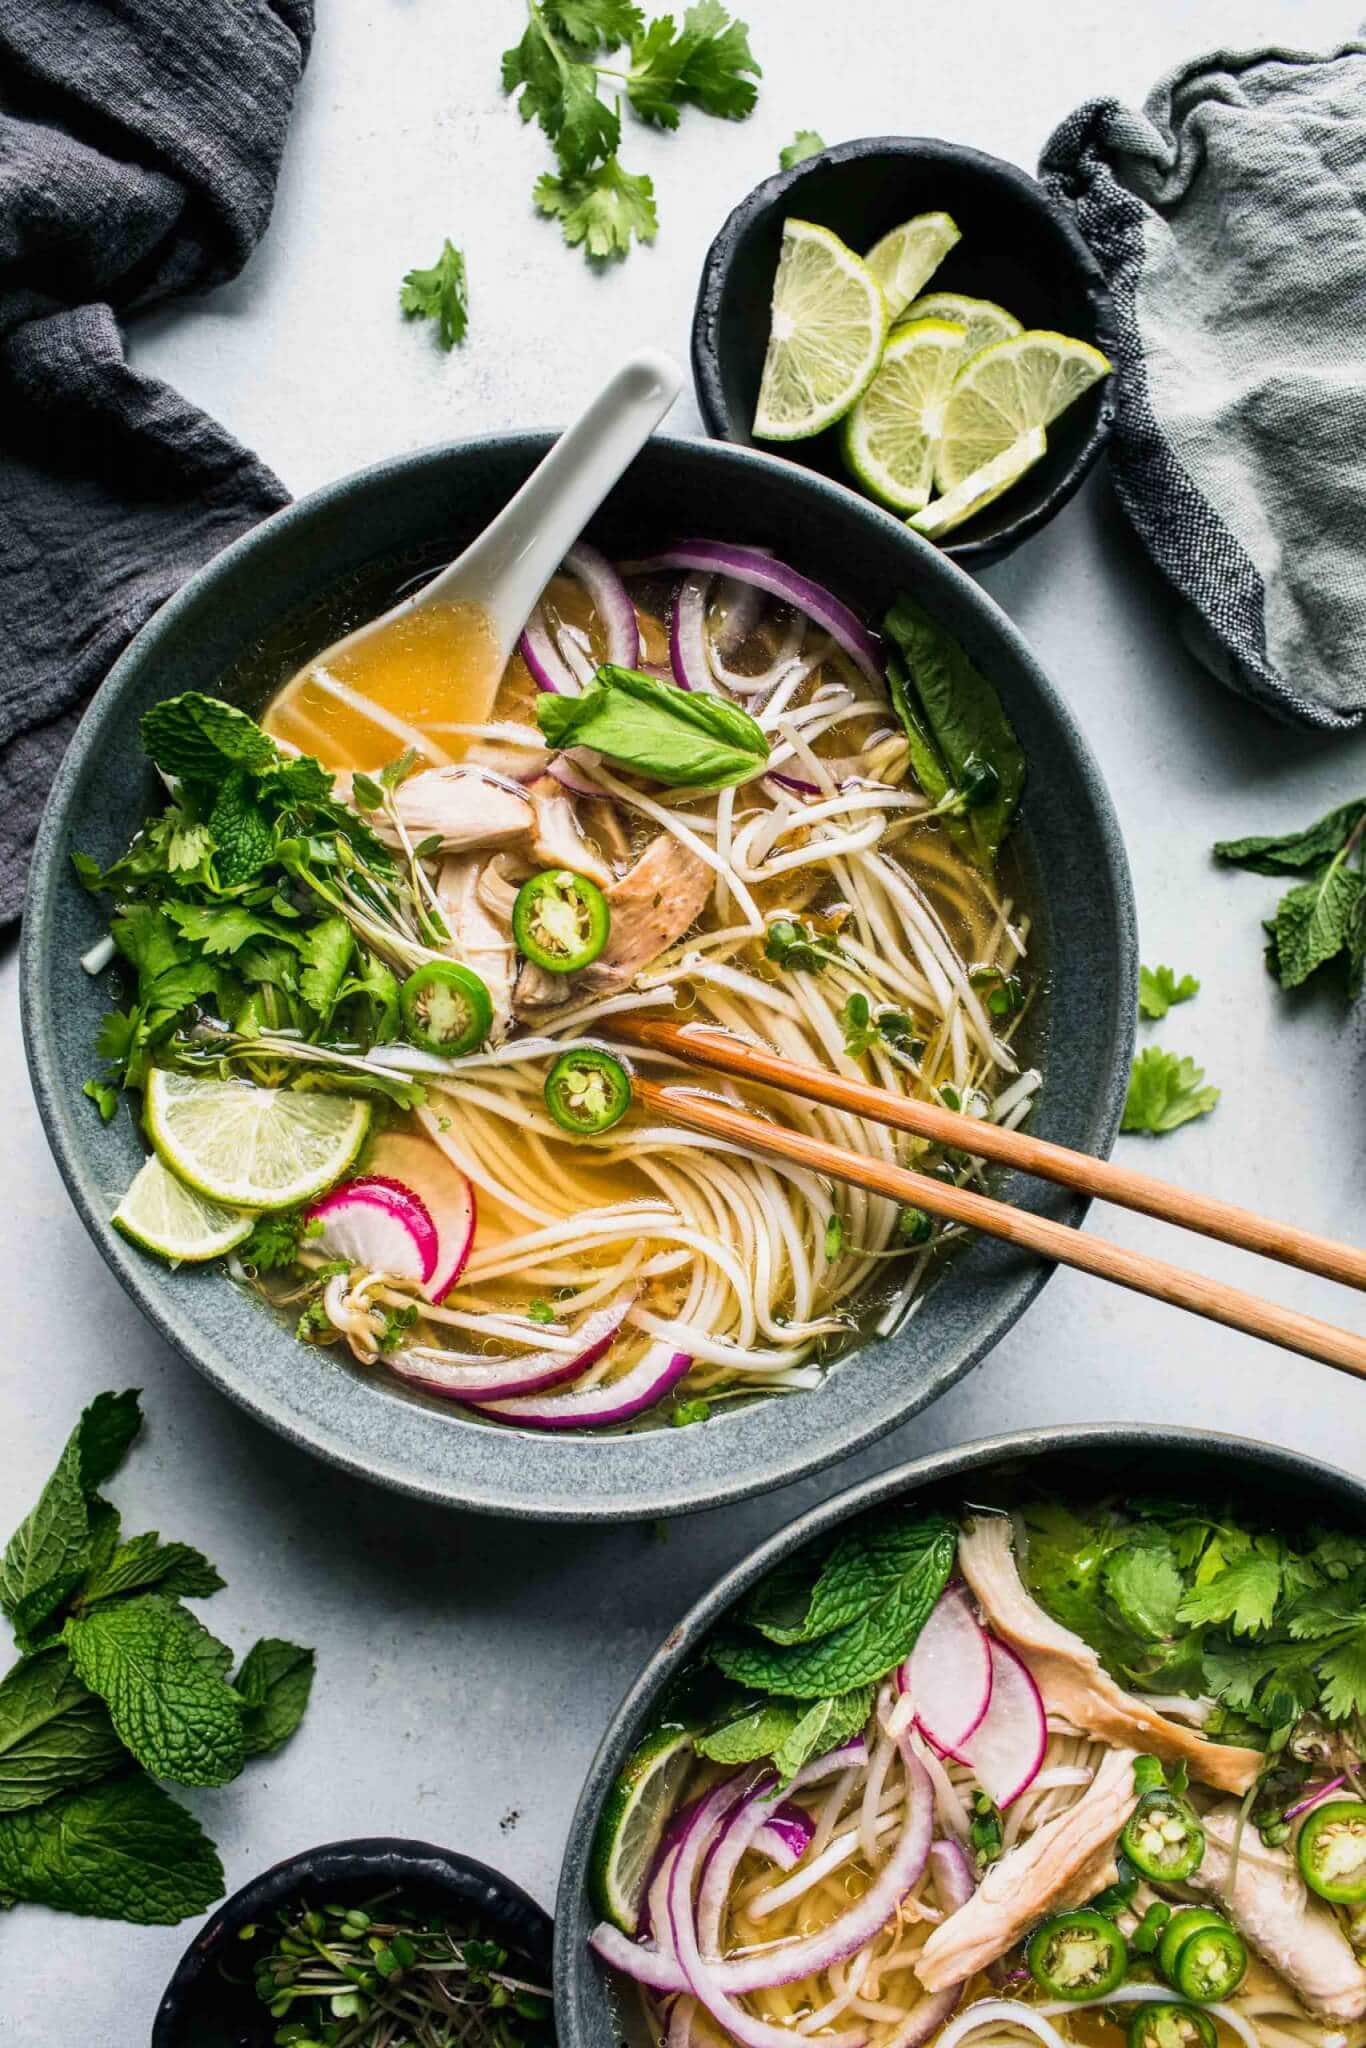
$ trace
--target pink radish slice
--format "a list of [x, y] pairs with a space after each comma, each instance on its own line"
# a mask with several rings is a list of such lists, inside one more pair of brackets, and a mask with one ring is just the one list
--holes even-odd
[[308, 1241], [309, 1248], [397, 1278], [427, 1285], [438, 1264], [438, 1234], [431, 1215], [419, 1195], [397, 1177], [369, 1175], [343, 1183], [305, 1211], [306, 1223], [323, 1225]]
[[604, 1427], [628, 1420], [656, 1403], [692, 1366], [690, 1355], [671, 1352], [667, 1344], [656, 1344], [647, 1351], [642, 1360], [618, 1381], [579, 1391], [572, 1390], [494, 1402], [467, 1398], [469, 1405], [497, 1420], [534, 1428]]
[[392, 1177], [404, 1183], [421, 1201], [434, 1224], [438, 1250], [431, 1270], [422, 1284], [428, 1300], [439, 1303], [455, 1287], [469, 1255], [477, 1219], [475, 1190], [464, 1174], [448, 1159], [434, 1142], [403, 1132], [383, 1132], [371, 1148], [370, 1161], [376, 1173]]
[[935, 1605], [900, 1673], [901, 1691], [909, 1693], [918, 1728], [939, 1751], [957, 1753], [985, 1720], [993, 1692], [993, 1668], [990, 1643], [978, 1620], [967, 1588], [960, 1583], [949, 1586]]
[[956, 1754], [973, 1771], [982, 1788], [1000, 1809], [1005, 1810], [1032, 1782], [1041, 1765], [1047, 1744], [1046, 1714], [1037, 1685], [1023, 1660], [1007, 1645], [991, 1636], [989, 1642], [992, 1670], [991, 1701], [985, 1718]]
[[461, 1400], [491, 1400], [538, 1393], [578, 1377], [601, 1357], [615, 1339], [636, 1297], [629, 1292], [587, 1317], [576, 1332], [579, 1342], [571, 1353], [555, 1350], [496, 1360], [483, 1353], [461, 1353], [414, 1345], [392, 1354], [386, 1362], [397, 1375], [436, 1394]]

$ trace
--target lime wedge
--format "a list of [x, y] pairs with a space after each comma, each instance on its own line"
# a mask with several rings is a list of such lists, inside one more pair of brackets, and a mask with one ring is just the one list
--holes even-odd
[[961, 365], [965, 328], [940, 320], [927, 319], [908, 324], [891, 337], [872, 383], [842, 424], [843, 453], [850, 470], [877, 499], [900, 512], [914, 512], [928, 503], [932, 480], [934, 448], [939, 435], [943, 403]]
[[1035, 428], [967, 477], [953, 489], [910, 517], [908, 524], [928, 538], [936, 539], [961, 525], [1008, 490], [1046, 452], [1046, 440], [1043, 428]]
[[756, 438], [791, 441], [815, 435], [843, 416], [861, 395], [878, 368], [887, 329], [887, 311], [880, 289], [863, 261], [828, 229], [791, 218], [786, 222], [772, 301], [772, 323], [753, 428]]
[[882, 289], [891, 318], [896, 319], [918, 294], [954, 245], [961, 239], [960, 230], [948, 213], [936, 212], [917, 215], [884, 235], [867, 254], [866, 264]]
[[945, 403], [941, 438], [935, 457], [936, 481], [940, 490], [948, 493], [1034, 429], [1046, 426], [1112, 368], [1107, 358], [1090, 344], [1048, 331], [1027, 330], [1014, 337], [989, 346], [966, 361]]
[[600, 1911], [624, 1932], [634, 1935], [638, 1929], [646, 1886], [663, 1833], [694, 1760], [693, 1731], [675, 1726], [658, 1731], [644, 1740], [621, 1771], [605, 1803], [594, 1840], [591, 1863], [591, 1878]]
[[363, 1101], [337, 1094], [256, 1087], [248, 1082], [153, 1069], [144, 1092], [145, 1120], [153, 1145], [164, 1163], [190, 1188], [211, 1201], [256, 1210], [290, 1206], [318, 1195], [342, 1175], [359, 1150], [369, 1125], [370, 1109]]
[[134, 1243], [174, 1263], [207, 1261], [232, 1249], [251, 1233], [254, 1217], [205, 1199], [176, 1178], [155, 1154], [143, 1164], [113, 1215], [113, 1224]]
[[964, 355], [974, 354], [995, 342], [1011, 338], [1022, 332], [1022, 323], [1004, 308], [994, 302], [946, 291], [926, 295], [913, 301], [898, 318], [898, 324], [924, 318], [940, 319], [966, 328]]

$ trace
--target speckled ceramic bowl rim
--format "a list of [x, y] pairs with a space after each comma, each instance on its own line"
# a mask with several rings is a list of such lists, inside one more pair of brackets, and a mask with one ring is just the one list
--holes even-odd
[[[716, 335], [719, 308], [737, 239], [754, 221], [784, 201], [815, 165], [838, 165], [876, 155], [924, 161], [936, 158], [948, 164], [973, 168], [998, 179], [1043, 217], [1069, 249], [1094, 318], [1097, 346], [1113, 359], [1116, 318], [1112, 299], [1099, 264], [1069, 213], [1052, 198], [1040, 181], [1018, 165], [972, 147], [930, 136], [887, 135], [858, 138], [830, 147], [760, 182], [729, 214], [710, 245], [703, 266], [693, 316], [691, 352], [699, 406], [710, 434], [730, 446], [749, 447], [745, 437], [738, 438], [724, 394]], [[959, 562], [981, 566], [1001, 558], [1042, 529], [1073, 496], [1105, 448], [1113, 429], [1116, 397], [1112, 378], [1100, 394], [1095, 422], [1073, 459], [1039, 501], [990, 535], [943, 542], [941, 552]], [[839, 487], [857, 496], [854, 485], [842, 482]]]
[[[20, 984], [25, 1044], [40, 1117], [73, 1202], [106, 1262], [158, 1331], [215, 1386], [287, 1439], [346, 1470], [421, 1499], [520, 1518], [572, 1521], [618, 1521], [689, 1512], [774, 1488], [869, 1445], [948, 1389], [990, 1350], [1036, 1297], [1053, 1270], [1041, 1261], [1022, 1260], [991, 1315], [973, 1332], [946, 1332], [944, 1352], [918, 1383], [862, 1400], [851, 1390], [793, 1443], [778, 1418], [791, 1403], [764, 1403], [743, 1412], [773, 1417], [736, 1465], [736, 1415], [672, 1436], [666, 1477], [645, 1484], [613, 1450], [651, 1437], [591, 1439], [583, 1432], [534, 1435], [443, 1416], [444, 1428], [478, 1431], [479, 1444], [419, 1469], [395, 1456], [379, 1426], [362, 1449], [318, 1413], [308, 1415], [263, 1387], [168, 1284], [165, 1270], [122, 1238], [108, 1223], [108, 1206], [89, 1162], [79, 1075], [58, 1070], [47, 960], [56, 943], [57, 891], [65, 882], [69, 804], [92, 755], [127, 742], [119, 727], [123, 694], [182, 617], [246, 559], [348, 502], [499, 451], [532, 461], [548, 446], [550, 435], [530, 432], [480, 437], [402, 456], [340, 480], [294, 503], [225, 549], [193, 577], [139, 633], [93, 698], [57, 772], [37, 836], [23, 923]], [[1108, 902], [1116, 933], [1114, 1009], [1107, 1023], [1109, 1079], [1088, 1098], [1089, 1143], [1107, 1153], [1119, 1128], [1134, 1027], [1137, 945], [1132, 889], [1119, 826], [1102, 776], [1069, 709], [1010, 620], [978, 585], [890, 514], [862, 502], [839, 486], [763, 453], [703, 439], [673, 440], [659, 436], [649, 445], [654, 455], [767, 478], [784, 499], [824, 499], [833, 517], [854, 529], [880, 526], [916, 564], [922, 590], [941, 592], [1006, 649], [1026, 681], [1090, 807], [1101, 867], [1088, 876], [1088, 897]], [[1079, 1223], [1088, 1204], [1069, 1195], [1053, 1213]], [[1004, 1248], [983, 1243], [960, 1260], [998, 1253]], [[716, 1444], [695, 1453], [685, 1439]]]
[[370, 1882], [379, 1887], [402, 1885], [444, 1892], [516, 1942], [531, 1962], [550, 1964], [553, 1924], [550, 1915], [519, 1884], [480, 1860], [419, 1839], [386, 1836], [341, 1839], [286, 1857], [249, 1880], [218, 1906], [187, 1947], [163, 1994], [154, 2020], [150, 2048], [188, 2048], [185, 2026], [193, 2021], [191, 2005], [207, 1971], [218, 1966], [219, 1953], [243, 1926], [262, 1920], [308, 1888]]
[[[652, 1655], [615, 1712], [590, 1765], [570, 1824], [557, 1894], [554, 1978], [559, 2048], [608, 2048], [580, 2008], [585, 1985], [595, 1983], [598, 1967], [586, 1948], [585, 1908], [594, 1834], [606, 1793], [640, 1735], [644, 1714], [663, 1686], [743, 1594], [776, 1565], [815, 1538], [869, 1509], [1012, 1460], [1029, 1461], [1054, 1452], [1125, 1450], [1184, 1453], [1224, 1458], [1261, 1472], [1282, 1475], [1305, 1490], [1324, 1489], [1366, 1517], [1366, 1481], [1293, 1449], [1227, 1433], [1161, 1424], [1109, 1423], [1045, 1426], [974, 1440], [892, 1467], [832, 1497], [782, 1527], [727, 1571], [691, 1606]], [[614, 2029], [611, 2048], [619, 2048], [621, 2033]]]

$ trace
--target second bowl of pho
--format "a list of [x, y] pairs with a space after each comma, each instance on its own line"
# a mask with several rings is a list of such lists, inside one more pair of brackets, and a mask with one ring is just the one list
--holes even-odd
[[[935, 1396], [997, 1339], [1043, 1284], [1039, 1266], [1001, 1245], [963, 1239], [925, 1213], [683, 1131], [633, 1099], [634, 1077], [669, 1071], [628, 1039], [641, 1018], [704, 1022], [806, 1064], [1097, 1152], [1114, 1140], [1131, 1042], [1136, 961], [1128, 873], [1108, 797], [1067, 711], [1014, 630], [984, 593], [888, 516], [774, 459], [701, 443], [651, 442], [548, 588], [502, 678], [488, 676], [477, 619], [453, 610], [319, 668], [310, 657], [466, 544], [535, 465], [545, 437], [511, 436], [405, 457], [305, 499], [209, 565], [140, 635], [96, 697], [62, 769], [43, 824], [25, 928], [25, 1024], [39, 1107], [77, 1205], [124, 1284], [192, 1361], [257, 1415], [342, 1464], [409, 1491], [504, 1512], [579, 1518], [676, 1512], [771, 1486], [866, 1443]], [[971, 1185], [981, 1164], [848, 1115], [771, 1094], [755, 1103], [798, 1130]], [[1005, 1180], [1006, 1197], [1075, 1222], [1075, 1197]]]

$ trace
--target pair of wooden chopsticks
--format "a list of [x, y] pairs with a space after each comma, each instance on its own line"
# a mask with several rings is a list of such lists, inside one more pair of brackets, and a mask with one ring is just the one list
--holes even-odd
[[[626, 1043], [819, 1103], [1006, 1165], [1360, 1289], [1366, 1287], [1366, 1252], [1109, 1162], [833, 1073], [803, 1065], [706, 1025], [678, 1025], [630, 1016], [611, 1019], [610, 1033]], [[759, 1155], [778, 1156], [1156, 1298], [1366, 1378], [1366, 1338], [1222, 1283], [980, 1194], [800, 1133], [682, 1084], [635, 1077], [635, 1100], [679, 1124], [729, 1140]]]

